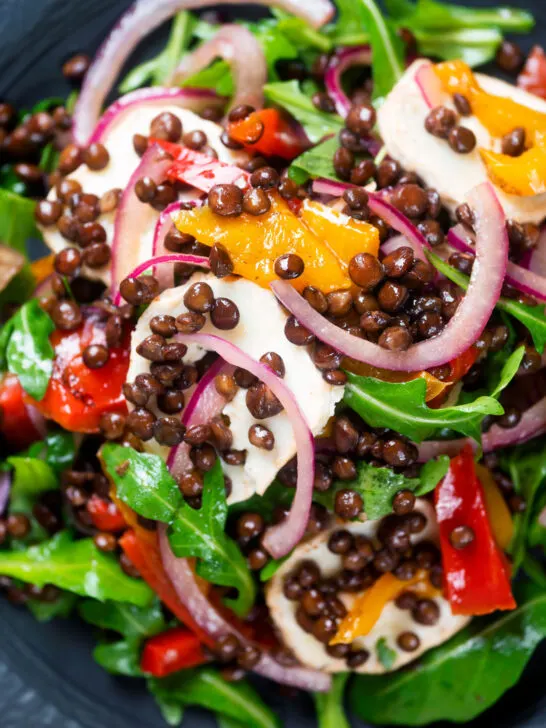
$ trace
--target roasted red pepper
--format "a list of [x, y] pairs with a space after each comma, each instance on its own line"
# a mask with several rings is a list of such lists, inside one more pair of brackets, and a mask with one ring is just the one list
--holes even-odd
[[174, 628], [155, 636], [146, 641], [143, 651], [140, 665], [143, 672], [160, 678], [181, 670], [197, 666], [207, 661], [202, 645], [198, 637], [186, 628]]
[[24, 449], [34, 442], [42, 439], [34, 424], [27, 408], [34, 405], [26, 405], [24, 398], [24, 392], [17, 377], [12, 374], [6, 374], [0, 381], [0, 432], [8, 443], [16, 449]]
[[94, 526], [101, 531], [112, 532], [117, 532], [125, 529], [127, 525], [123, 516], [117, 507], [115, 503], [106, 501], [96, 494], [93, 494], [88, 501], [86, 507]]
[[[496, 543], [488, 516], [483, 488], [476, 474], [472, 448], [468, 446], [452, 459], [448, 473], [435, 490], [435, 502], [440, 534], [440, 541], [444, 572], [445, 589], [453, 614], [482, 615], [498, 610], [509, 610], [517, 607], [511, 590], [509, 561]], [[472, 529], [473, 539], [464, 547], [457, 548], [452, 544], [454, 528], [467, 527]]]
[[537, 45], [532, 50], [527, 59], [524, 67], [517, 80], [517, 86], [542, 98], [546, 98], [546, 56], [542, 47]]
[[228, 134], [234, 140], [244, 145], [246, 149], [267, 156], [275, 156], [290, 160], [300, 155], [305, 150], [306, 145], [290, 123], [275, 109], [268, 108], [254, 112], [245, 118], [228, 124]]

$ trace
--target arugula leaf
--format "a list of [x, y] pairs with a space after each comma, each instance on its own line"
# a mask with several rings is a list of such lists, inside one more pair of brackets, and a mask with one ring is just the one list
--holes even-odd
[[532, 14], [524, 10], [509, 7], [489, 8], [471, 8], [435, 0], [417, 0], [416, 5], [406, 0], [384, 0], [388, 11], [406, 26], [412, 29], [424, 28], [434, 30], [442, 30], [448, 28], [497, 28], [510, 32], [527, 32], [533, 28], [535, 22]]
[[55, 328], [52, 320], [40, 307], [36, 298], [24, 303], [8, 323], [9, 338], [6, 343], [4, 335], [1, 342], [4, 354], [0, 354], [0, 358], [7, 366], [8, 371], [17, 375], [23, 389], [35, 399], [40, 400], [44, 397], [53, 368], [54, 350], [48, 338]]
[[85, 600], [79, 606], [79, 614], [85, 621], [105, 630], [111, 630], [119, 633], [126, 638], [140, 640], [144, 638], [151, 637], [167, 629], [160, 603], [157, 598], [151, 605], [143, 608], [129, 603], [114, 601], [101, 602], [96, 600]]
[[250, 511], [257, 512], [267, 520], [271, 520], [277, 507], [289, 507], [293, 501], [294, 491], [281, 484], [278, 480], [274, 480], [268, 487], [263, 495], [253, 494], [249, 499], [235, 503], [229, 506], [229, 513], [230, 517], [235, 516]]
[[310, 177], [314, 178], [321, 177], [329, 179], [338, 180], [333, 164], [333, 157], [335, 152], [339, 145], [337, 137], [330, 137], [302, 154], [293, 161], [288, 170], [289, 177], [295, 182], [300, 185], [304, 184]]
[[[274, 8], [272, 11], [277, 20], [276, 27], [291, 43], [293, 48], [298, 49], [307, 49], [311, 48], [326, 53], [332, 49], [332, 41], [328, 36], [321, 32], [316, 30], [306, 23], [303, 19], [290, 14], [282, 10]], [[288, 56], [282, 54], [281, 58], [287, 58]]]
[[219, 714], [216, 717], [218, 728], [245, 728], [244, 724], [237, 720], [233, 718]]
[[336, 0], [338, 15], [335, 24], [326, 29], [328, 35], [336, 46], [356, 45], [361, 45], [369, 42], [369, 36], [363, 30], [363, 26], [362, 19], [359, 13], [355, 11], [355, 0]]
[[195, 18], [188, 11], [182, 11], [175, 16], [172, 22], [169, 38], [164, 48], [156, 57], [137, 66], [128, 73], [118, 87], [120, 92], [124, 94], [146, 85], [161, 85], [169, 78], [176, 68], [185, 52], [188, 48], [193, 34], [193, 30], [196, 22]]
[[130, 448], [108, 443], [102, 448], [101, 455], [105, 467], [116, 486], [118, 497], [141, 515], [170, 525], [169, 541], [176, 556], [198, 558], [197, 573], [211, 583], [237, 588], [238, 598], [225, 601], [239, 615], [247, 614], [254, 602], [256, 591], [255, 583], [244, 557], [236, 543], [224, 533], [228, 512], [225, 494], [223, 473], [219, 461], [205, 477], [204, 489], [201, 509], [194, 509], [186, 504], [176, 483], [162, 459], [158, 456], [139, 453]]
[[133, 579], [124, 573], [115, 558], [98, 550], [91, 539], [74, 541], [69, 531], [62, 531], [46, 542], [20, 551], [12, 552], [0, 551], [0, 573], [41, 587], [50, 584], [82, 596], [88, 596], [102, 601], [108, 599], [125, 601], [138, 606], [146, 606], [152, 600], [153, 592], [144, 582]]
[[415, 29], [414, 33], [418, 42], [420, 53], [427, 56], [431, 56], [446, 60], [457, 59], [462, 60], [472, 67], [479, 66], [491, 61], [494, 57], [503, 37], [501, 32], [494, 28], [482, 29], [467, 29], [425, 30]]
[[74, 460], [76, 452], [74, 437], [73, 433], [62, 430], [47, 433], [44, 440], [32, 444], [26, 453], [27, 457], [43, 459], [58, 476], [67, 468], [71, 466]]
[[523, 593], [517, 609], [496, 618], [476, 619], [464, 630], [443, 645], [428, 652], [411, 669], [384, 676], [356, 676], [350, 693], [351, 705], [360, 718], [371, 723], [417, 726], [444, 719], [457, 722], [469, 721], [495, 703], [503, 693], [518, 681], [524, 668], [538, 644], [546, 635], [546, 593], [528, 585]]
[[450, 464], [450, 458], [446, 455], [439, 455], [436, 459], [428, 461], [422, 466], [419, 477], [420, 481], [420, 485], [418, 489], [418, 495], [423, 495], [433, 490], [448, 472]]
[[279, 105], [291, 114], [303, 127], [310, 141], [315, 144], [328, 135], [337, 134], [343, 127], [343, 120], [337, 114], [327, 114], [316, 109], [309, 97], [302, 92], [297, 81], [289, 81], [268, 83], [264, 87], [264, 93], [266, 98], [270, 103]]
[[[546, 306], [529, 306], [507, 298], [501, 297], [496, 304], [496, 308], [510, 315], [520, 321], [530, 331], [536, 350], [543, 353], [546, 342]], [[432, 265], [447, 278], [465, 290], [468, 290], [469, 278], [454, 268], [430, 251], [425, 251]]]
[[31, 529], [25, 537], [12, 542], [11, 547], [18, 550], [26, 545], [35, 544], [48, 538], [48, 533], [36, 520], [33, 513], [33, 506], [41, 494], [58, 488], [58, 479], [55, 472], [48, 463], [36, 458], [22, 455], [18, 456], [11, 456], [6, 459], [6, 465], [13, 468], [13, 479], [10, 497], [10, 510], [14, 513], [21, 513], [27, 516], [31, 523]]
[[36, 620], [40, 622], [48, 622], [55, 618], [68, 618], [72, 613], [78, 600], [77, 595], [64, 590], [56, 600], [52, 602], [46, 602], [35, 600], [29, 600], [26, 604]]
[[269, 581], [277, 572], [285, 562], [289, 558], [291, 554], [289, 554], [279, 559], [273, 559], [268, 562], [267, 565], [262, 568], [260, 572], [260, 581], [265, 582]]
[[436, 409], [428, 408], [425, 401], [426, 389], [426, 382], [421, 378], [401, 383], [389, 383], [370, 377], [363, 377], [347, 372], [348, 381], [345, 389], [344, 402], [353, 409], [372, 427], [387, 427], [403, 434], [416, 442], [420, 442], [429, 437], [438, 429], [446, 427], [473, 438], [479, 442], [481, 437], [480, 423], [486, 415], [500, 415], [505, 411], [494, 397], [482, 396], [467, 404]]
[[384, 16], [374, 0], [360, 0], [356, 9], [362, 15], [364, 27], [369, 31], [372, 51], [373, 98], [379, 103], [384, 99], [404, 73], [404, 45], [402, 41], [395, 33], [389, 22]]
[[116, 642], [99, 644], [93, 651], [93, 657], [95, 661], [109, 673], [115, 675], [123, 675], [129, 677], [142, 677], [143, 673], [140, 667], [140, 652], [138, 642], [127, 640], [121, 640]]
[[389, 647], [385, 637], [381, 637], [376, 644], [376, 650], [378, 659], [380, 663], [386, 670], [390, 670], [393, 666], [396, 660], [397, 655], [396, 651]]
[[[34, 216], [35, 202], [5, 189], [0, 189], [0, 240], [3, 244], [13, 248], [24, 255], [27, 255], [26, 243], [29, 238], [41, 239], [41, 235], [36, 227]], [[0, 295], [0, 303], [9, 302], [22, 302], [28, 299], [32, 294], [35, 284], [30, 265], [28, 262], [25, 266]]]
[[256, 691], [245, 681], [234, 683], [227, 683], [216, 670], [207, 667], [196, 670], [186, 670], [161, 679], [151, 679], [148, 683], [151, 692], [169, 705], [180, 705], [184, 707], [194, 705], [216, 712], [239, 721], [249, 728], [280, 728], [280, 723], [276, 715], [265, 705]]
[[328, 693], [313, 693], [318, 723], [318, 728], [350, 728], [349, 722], [345, 713], [344, 706], [344, 694], [346, 686], [350, 673], [341, 673], [333, 676], [332, 687]]

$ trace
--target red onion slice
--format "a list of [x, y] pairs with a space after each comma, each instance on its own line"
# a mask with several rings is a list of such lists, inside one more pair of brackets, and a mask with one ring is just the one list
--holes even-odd
[[157, 106], [162, 109], [167, 105], [172, 105], [198, 112], [207, 107], [225, 105], [226, 99], [217, 95], [214, 91], [208, 89], [192, 88], [175, 88], [151, 87], [138, 89], [123, 96], [116, 101], [105, 111], [90, 137], [87, 143], [104, 143], [113, 126], [121, 122], [125, 113], [131, 110], [136, 106]]
[[[187, 427], [200, 424], [207, 424], [224, 409], [226, 401], [217, 391], [214, 379], [221, 373], [231, 373], [234, 369], [220, 358], [209, 367], [198, 383], [189, 401], [183, 411], [181, 421]], [[176, 479], [194, 467], [189, 454], [190, 450], [188, 443], [183, 442], [170, 450], [166, 465]]]
[[[179, 254], [172, 253], [155, 257], [140, 264], [131, 272], [125, 277], [136, 278], [148, 270], [162, 264], [168, 264], [181, 263], [198, 266], [205, 268], [210, 268], [210, 263], [207, 257], [188, 254]], [[112, 299], [115, 306], [120, 306], [122, 302], [119, 286]]]
[[50, 274], [38, 283], [34, 290], [32, 294], [34, 298], [46, 297], [51, 296], [53, 292], [52, 283], [53, 274]]
[[[180, 11], [203, 8], [217, 3], [213, 0], [137, 0], [122, 16], [98, 52], [86, 75], [74, 113], [73, 122], [73, 136], [76, 143], [82, 146], [87, 145], [100, 115], [103, 104], [125, 62], [142, 39], [151, 33], [164, 22]], [[336, 9], [328, 0], [230, 0], [228, 4], [242, 6], [257, 4], [277, 7], [302, 18], [317, 28], [323, 25], [331, 19]]]
[[267, 385], [283, 406], [293, 426], [297, 455], [297, 487], [295, 496], [288, 518], [267, 530], [263, 540], [263, 545], [274, 558], [278, 559], [288, 554], [299, 542], [305, 533], [312, 501], [315, 465], [314, 460], [314, 438], [300, 409], [294, 394], [270, 368], [261, 363], [257, 362], [233, 344], [215, 335], [202, 333], [190, 335], [178, 335], [178, 339], [185, 343], [194, 343], [210, 351], [214, 351], [231, 365], [245, 369]]
[[[482, 437], [483, 452], [490, 452], [502, 448], [524, 443], [546, 432], [546, 396], [524, 412], [519, 422], [515, 427], [507, 429], [495, 424]], [[471, 438], [461, 438], [456, 440], [436, 441], [427, 441], [419, 445], [419, 462], [425, 462], [439, 455], [445, 454], [451, 457], [457, 454], [465, 445], [470, 444], [475, 450], [479, 446]]]
[[441, 81], [435, 72], [433, 64], [429, 62], [423, 62], [418, 69], [415, 75], [415, 80], [420, 90], [424, 100], [430, 109], [443, 105], [447, 95], [443, 89]]
[[[515, 288], [542, 301], [546, 301], [546, 278], [522, 267], [508, 260], [506, 271], [505, 281]], [[468, 241], [472, 239], [471, 234], [467, 233], [461, 224], [448, 231], [448, 243], [461, 252], [475, 254], [475, 247]]]
[[419, 371], [444, 364], [461, 355], [478, 339], [485, 327], [500, 295], [506, 270], [508, 243], [504, 214], [491, 185], [485, 182], [471, 191], [467, 199], [475, 212], [477, 236], [476, 258], [468, 290], [455, 315], [447, 324], [443, 331], [435, 337], [414, 345], [404, 352], [391, 352], [373, 343], [354, 336], [328, 321], [310, 306], [291, 285], [284, 281], [273, 281], [271, 287], [280, 302], [309, 330], [319, 339], [345, 355], [376, 367], [398, 371]]
[[535, 248], [531, 253], [529, 263], [529, 270], [540, 276], [546, 276], [546, 225], [543, 225], [539, 239]]
[[242, 188], [247, 187], [250, 179], [250, 174], [236, 166], [222, 162], [204, 154], [182, 146], [173, 165], [176, 180], [182, 180], [187, 184], [207, 194], [216, 184], [236, 184]]
[[[227, 635], [234, 635], [243, 646], [254, 645], [222, 616], [211, 604], [196, 582], [195, 575], [187, 559], [178, 558], [172, 553], [164, 524], [159, 526], [159, 543], [164, 567], [179, 597], [201, 629], [216, 641]], [[284, 667], [268, 654], [263, 652], [258, 663], [253, 667], [253, 671], [280, 684], [287, 685], [314, 692], [327, 692], [331, 686], [331, 679], [329, 675], [313, 670], [301, 667]]]
[[249, 105], [257, 109], [262, 108], [264, 99], [263, 89], [267, 81], [268, 73], [266, 61], [262, 47], [254, 35], [245, 27], [234, 24], [228, 24], [223, 26], [213, 37], [184, 58], [174, 73], [170, 82], [174, 85], [179, 85], [186, 79], [205, 68], [216, 58], [221, 58], [229, 64], [234, 78], [235, 92], [230, 105], [234, 107], [241, 105]]
[[[180, 202], [173, 202], [161, 212], [155, 228], [152, 246], [152, 253], [154, 257], [170, 255], [164, 244], [166, 236], [174, 225], [171, 214], [180, 211]], [[164, 264], [155, 266], [153, 274], [158, 281], [161, 291], [174, 286], [174, 270], [173, 266]], [[192, 201], [191, 204], [198, 203]]]
[[9, 500], [11, 490], [12, 480], [12, 473], [9, 471], [2, 471], [0, 474], [0, 517], [5, 513]]
[[165, 158], [164, 153], [156, 144], [148, 148], [130, 179], [122, 195], [116, 214], [113, 239], [111, 249], [111, 290], [117, 291], [122, 280], [138, 264], [139, 250], [135, 243], [139, 240], [143, 230], [149, 223], [150, 207], [138, 199], [135, 190], [135, 184], [141, 177], [148, 176], [157, 184], [161, 183], [165, 178], [167, 170], [172, 166], [173, 161], [171, 157]]
[[333, 100], [335, 104], [337, 113], [343, 118], [347, 116], [353, 104], [344, 92], [342, 85], [342, 76], [349, 68], [359, 65], [370, 66], [372, 55], [370, 45], [347, 48], [342, 50], [331, 58], [327, 68], [324, 80], [327, 92]]

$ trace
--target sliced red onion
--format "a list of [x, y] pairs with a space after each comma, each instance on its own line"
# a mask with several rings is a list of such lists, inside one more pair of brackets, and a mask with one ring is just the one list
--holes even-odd
[[354, 186], [354, 185], [323, 178], [318, 178], [313, 181], [313, 192], [319, 194], [330, 195], [336, 197], [342, 196], [346, 190]]
[[248, 105], [258, 109], [262, 108], [264, 99], [263, 91], [268, 75], [267, 64], [262, 47], [253, 33], [245, 27], [235, 24], [223, 25], [214, 36], [191, 53], [185, 56], [173, 75], [169, 82], [175, 85], [179, 85], [186, 79], [207, 67], [215, 58], [221, 58], [230, 65], [234, 80], [235, 92], [231, 102], [231, 106]]
[[[227, 400], [218, 393], [215, 384], [215, 377], [222, 373], [231, 373], [233, 368], [220, 358], [213, 363], [201, 378], [183, 412], [181, 420], [186, 427], [208, 423], [223, 410]], [[189, 471], [193, 466], [189, 453], [190, 449], [188, 443], [182, 442], [170, 450], [167, 460], [167, 466], [172, 474], [176, 478]]]
[[[180, 11], [203, 8], [217, 3], [213, 0], [137, 0], [122, 16], [98, 52], [86, 75], [74, 112], [73, 123], [73, 136], [76, 143], [82, 146], [87, 145], [100, 115], [104, 102], [125, 62], [143, 38], [150, 34], [164, 22]], [[240, 6], [256, 4], [277, 7], [302, 18], [317, 28], [329, 21], [335, 12], [333, 5], [327, 0], [230, 0], [228, 4]]]
[[[517, 289], [542, 301], [546, 301], [546, 278], [522, 267], [508, 260], [506, 271], [505, 282]], [[458, 225], [448, 232], [448, 243], [461, 252], [475, 254], [475, 247], [469, 243], [473, 236], [465, 230], [462, 225]]]
[[543, 225], [537, 245], [531, 252], [528, 269], [537, 275], [546, 277], [546, 225]]
[[[154, 258], [171, 254], [165, 247], [164, 242], [167, 235], [174, 225], [171, 214], [180, 211], [180, 202], [173, 202], [161, 212], [155, 228], [152, 247], [152, 251]], [[174, 266], [164, 264], [155, 266], [153, 274], [158, 281], [161, 290], [165, 290], [174, 286]], [[196, 201], [191, 203], [196, 205]]]
[[25, 404], [25, 407], [27, 414], [40, 438], [40, 439], [44, 439], [47, 433], [47, 428], [46, 421], [44, 417], [39, 411], [36, 407], [31, 404]]
[[433, 338], [417, 343], [404, 352], [389, 351], [376, 344], [354, 336], [330, 322], [310, 306], [307, 302], [291, 285], [284, 281], [273, 281], [271, 287], [280, 302], [309, 330], [320, 340], [347, 356], [377, 367], [397, 371], [420, 371], [444, 364], [461, 355], [478, 339], [485, 327], [500, 295], [506, 270], [508, 243], [504, 214], [491, 185], [485, 182], [472, 190], [468, 196], [468, 202], [475, 212], [477, 236], [476, 258], [468, 290], [455, 315], [447, 324], [442, 332]]
[[53, 294], [52, 283], [53, 274], [47, 276], [42, 280], [38, 283], [34, 290], [33, 295], [34, 298], [47, 297]]
[[[502, 448], [524, 443], [546, 432], [546, 396], [524, 412], [518, 424], [511, 428], [503, 428], [496, 424], [491, 427], [489, 431], [482, 436], [482, 446], [484, 452], [490, 452]], [[438, 441], [427, 441], [419, 445], [419, 462], [425, 462], [437, 456], [445, 454], [451, 457], [457, 454], [465, 445], [469, 444], [477, 450], [477, 443], [468, 437], [454, 440]]]
[[400, 234], [392, 237], [382, 244], [380, 248], [381, 252], [386, 256], [397, 250], [401, 247], [412, 247], [415, 257], [427, 262], [422, 246], [416, 245], [414, 240], [409, 240], [404, 235]]
[[444, 104], [447, 95], [443, 89], [441, 81], [435, 72], [433, 64], [429, 62], [423, 62], [415, 74], [415, 80], [427, 105], [430, 109], [440, 106]]
[[215, 335], [198, 333], [191, 335], [178, 335], [178, 339], [186, 343], [194, 343], [210, 351], [214, 351], [228, 363], [248, 371], [269, 387], [272, 392], [282, 404], [293, 426], [297, 455], [297, 489], [289, 515], [284, 521], [268, 529], [263, 540], [263, 545], [274, 558], [278, 559], [288, 554], [299, 542], [303, 536], [307, 526], [312, 499], [315, 466], [314, 461], [314, 442], [312, 434], [300, 409], [294, 394], [270, 368], [252, 358], [233, 344]]
[[343, 90], [342, 81], [342, 76], [346, 71], [354, 66], [369, 66], [371, 63], [372, 53], [369, 45], [346, 48], [332, 56], [327, 68], [324, 79], [326, 90], [335, 103], [337, 113], [343, 118], [347, 116], [353, 104]]
[[[227, 635], [234, 635], [242, 646], [255, 646], [218, 612], [198, 586], [194, 573], [188, 560], [183, 558], [177, 558], [172, 552], [164, 525], [159, 525], [159, 544], [164, 567], [180, 599], [201, 629], [216, 641]], [[314, 692], [327, 692], [331, 686], [331, 678], [327, 674], [301, 667], [284, 667], [270, 655], [262, 651], [260, 659], [252, 669], [257, 673], [278, 683]]]
[[9, 500], [11, 490], [12, 480], [12, 473], [9, 471], [2, 471], [0, 474], [0, 517], [5, 513]]
[[214, 91], [208, 89], [194, 88], [176, 88], [150, 87], [135, 90], [123, 96], [116, 101], [105, 111], [90, 137], [87, 143], [104, 143], [113, 126], [118, 124], [127, 112], [138, 106], [156, 106], [163, 108], [168, 105], [176, 106], [198, 112], [208, 107], [225, 105], [226, 99], [217, 95]]
[[25, 256], [13, 248], [0, 244], [0, 292], [2, 292], [16, 275], [21, 271], [24, 266], [26, 261]]
[[113, 240], [111, 248], [111, 291], [117, 291], [121, 282], [138, 261], [139, 251], [135, 244], [139, 239], [142, 233], [142, 229], [148, 224], [149, 206], [138, 199], [135, 190], [136, 182], [144, 176], [150, 177], [156, 184], [160, 184], [165, 178], [167, 170], [172, 166], [173, 161], [171, 157], [165, 158], [163, 151], [157, 145], [153, 145], [146, 150], [136, 169], [133, 173], [122, 195], [116, 214]]
[[[148, 270], [162, 264], [167, 264], [182, 263], [206, 268], [210, 268], [210, 263], [207, 257], [188, 254], [178, 254], [172, 253], [167, 255], [157, 256], [140, 264], [131, 272], [124, 277], [136, 278]], [[113, 302], [115, 306], [120, 306], [122, 302], [121, 294], [118, 288], [113, 296]]]
[[222, 162], [204, 154], [181, 146], [177, 159], [173, 163], [173, 170], [175, 170], [177, 180], [182, 180], [187, 184], [205, 193], [209, 193], [213, 186], [220, 184], [236, 184], [242, 188], [248, 186], [250, 177], [249, 173], [233, 165]]

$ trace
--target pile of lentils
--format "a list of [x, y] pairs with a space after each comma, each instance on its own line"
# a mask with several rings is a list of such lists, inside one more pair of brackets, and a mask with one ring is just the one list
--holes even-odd
[[[357, 594], [372, 586], [383, 574], [392, 573], [401, 581], [408, 581], [415, 577], [419, 569], [425, 570], [432, 589], [441, 589], [443, 577], [440, 552], [434, 543], [424, 541], [412, 546], [410, 537], [422, 532], [426, 526], [426, 518], [421, 512], [410, 510], [404, 515], [390, 515], [381, 520], [374, 538], [353, 534], [345, 529], [335, 530], [329, 537], [328, 550], [340, 557], [340, 571], [327, 577], [321, 573], [320, 565], [312, 560], [303, 561], [284, 578], [283, 591], [286, 598], [295, 603], [296, 609], [295, 616], [300, 627], [323, 645], [329, 657], [345, 660], [351, 670], [363, 665], [369, 657], [368, 651], [351, 644], [329, 645], [348, 611], [340, 596]], [[439, 621], [440, 611], [434, 599], [422, 599], [407, 589], [397, 598], [395, 604], [399, 609], [410, 610], [414, 620], [421, 625], [433, 626]], [[420, 647], [419, 637], [411, 632], [404, 632], [397, 636], [397, 643], [401, 650], [412, 652]]]

